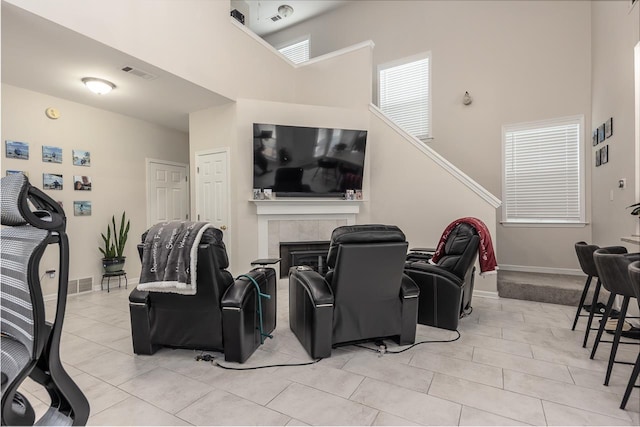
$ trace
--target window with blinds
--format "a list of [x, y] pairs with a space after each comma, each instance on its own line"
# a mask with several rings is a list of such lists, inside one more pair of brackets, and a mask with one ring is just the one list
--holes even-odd
[[432, 55], [428, 52], [415, 57], [407, 58], [398, 62], [379, 65], [379, 107], [388, 117], [410, 134], [420, 139], [428, 139], [431, 135], [430, 65]]
[[584, 193], [584, 179], [582, 147], [584, 120], [582, 116], [541, 122], [503, 126], [503, 209], [502, 222], [507, 223], [576, 224], [585, 222]]
[[296, 64], [308, 61], [309, 59], [309, 40], [308, 38], [301, 41], [291, 44], [277, 50], [285, 56], [290, 60]]

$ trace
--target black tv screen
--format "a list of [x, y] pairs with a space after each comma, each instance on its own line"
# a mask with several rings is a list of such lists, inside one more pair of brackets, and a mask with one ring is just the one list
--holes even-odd
[[358, 130], [306, 127], [266, 124], [253, 124], [254, 161], [253, 188], [270, 189], [278, 196], [307, 196], [324, 197], [341, 196], [348, 190], [362, 190], [367, 130]]

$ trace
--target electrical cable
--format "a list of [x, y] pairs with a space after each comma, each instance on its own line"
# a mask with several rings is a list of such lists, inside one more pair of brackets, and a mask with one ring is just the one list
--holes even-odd
[[195, 361], [202, 361], [211, 362], [211, 364], [227, 370], [236, 370], [240, 371], [247, 370], [254, 370], [275, 367], [288, 367], [303, 366], [315, 364], [322, 360], [322, 358], [319, 358], [313, 361], [309, 362], [285, 364], [277, 364], [267, 365], [252, 367], [242, 368], [238, 368], [222, 365], [215, 360], [215, 356], [209, 353], [201, 352], [200, 355], [195, 356]]
[[385, 354], [397, 354], [402, 353], [414, 347], [422, 344], [431, 343], [445, 343], [457, 341], [461, 336], [460, 332], [456, 329], [457, 337], [453, 339], [449, 340], [427, 340], [412, 344], [412, 345], [404, 349], [397, 351], [387, 351], [386, 345], [382, 342], [377, 348], [373, 348], [358, 344], [352, 344], [355, 346], [361, 348], [378, 353]]

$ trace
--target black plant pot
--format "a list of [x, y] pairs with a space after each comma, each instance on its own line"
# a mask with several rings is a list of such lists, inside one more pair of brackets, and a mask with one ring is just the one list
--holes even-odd
[[102, 260], [104, 272], [107, 273], [117, 272], [118, 271], [123, 270], [125, 262], [125, 256], [120, 258], [103, 258]]

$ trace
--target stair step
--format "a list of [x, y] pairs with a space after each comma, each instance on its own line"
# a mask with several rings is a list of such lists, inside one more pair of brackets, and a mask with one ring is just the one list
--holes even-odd
[[[497, 284], [499, 297], [557, 304], [572, 306], [577, 306], [579, 302], [586, 278], [582, 276], [504, 271], [500, 270], [498, 274]], [[590, 304], [597, 279], [594, 279], [585, 303]]]

